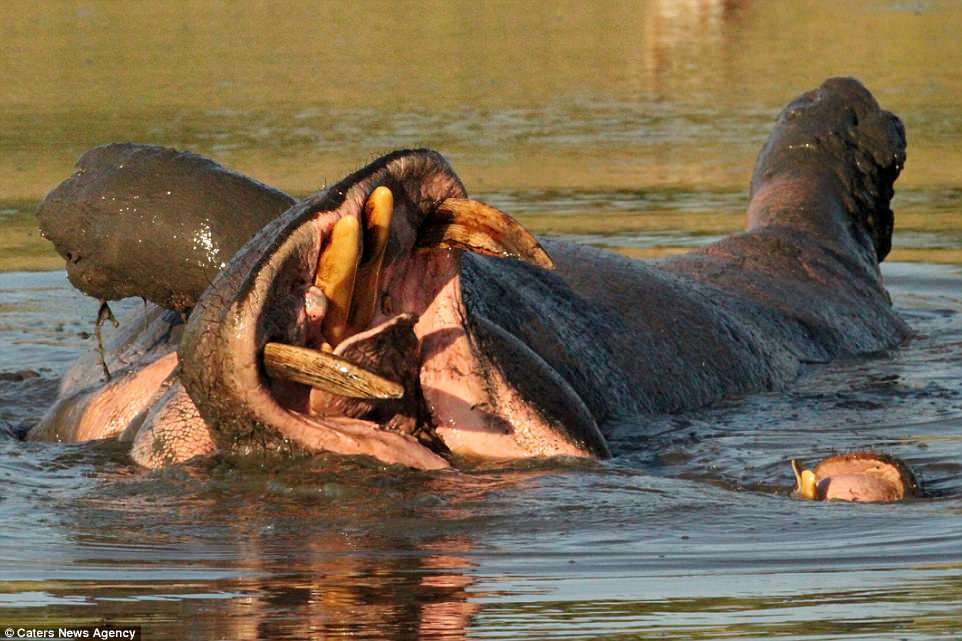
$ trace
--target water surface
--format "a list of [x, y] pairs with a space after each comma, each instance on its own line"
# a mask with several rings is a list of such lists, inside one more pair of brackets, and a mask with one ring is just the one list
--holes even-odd
[[[354, 6], [256, 2], [215, 4], [190, 0], [180, 3], [4, 3], [0, 12], [0, 337], [0, 624], [140, 622], [151, 639], [266, 638], [400, 638], [955, 639], [962, 635], [962, 219], [962, 47], [962, 12], [956, 2], [849, 2], [651, 1], [636, 3], [447, 3], [429, 7], [374, 1]], [[68, 175], [77, 156], [96, 144], [132, 139], [198, 151], [297, 195], [307, 194], [383, 152], [402, 146], [434, 146], [449, 158], [473, 194], [509, 211], [537, 232], [647, 258], [685, 250], [741, 229], [752, 162], [779, 109], [795, 95], [836, 74], [856, 75], [907, 124], [910, 156], [896, 195], [896, 246], [884, 272], [895, 303], [918, 334], [905, 349], [812, 369], [790, 391], [733, 399], [720, 407], [619, 427], [613, 461], [521, 463], [430, 475], [326, 456], [295, 460], [221, 458], [157, 472], [137, 469], [114, 444], [27, 444], [13, 438], [49, 406], [61, 372], [89, 343], [96, 306], [67, 285], [60, 260], [37, 234], [31, 211], [44, 192]], [[791, 456], [807, 459], [854, 448], [874, 448], [903, 457], [925, 483], [926, 498], [890, 506], [810, 505], [789, 498]]]
[[[451, 638], [638, 638], [639, 633], [684, 638], [901, 639], [954, 638], [962, 612], [962, 305], [960, 269], [896, 263], [885, 270], [896, 304], [920, 334], [905, 350], [813, 369], [789, 392], [749, 396], [717, 408], [620, 427], [612, 447], [621, 454], [611, 461], [518, 463], [430, 475], [326, 456], [297, 460], [224, 458], [155, 472], [140, 470], [113, 444], [51, 445], [0, 438], [0, 476], [6, 488], [0, 500], [0, 623], [111, 620], [143, 623], [153, 638], [303, 638], [312, 634], [372, 638], [430, 633]], [[12, 430], [34, 422], [54, 394], [53, 379], [79, 349], [97, 306], [69, 288], [62, 272], [0, 274], [0, 335], [6, 369], [33, 368], [41, 376], [0, 382], [0, 420]], [[922, 479], [928, 497], [898, 505], [872, 506], [803, 503], [789, 498], [791, 456], [811, 460], [837, 450], [876, 448], [903, 457]]]

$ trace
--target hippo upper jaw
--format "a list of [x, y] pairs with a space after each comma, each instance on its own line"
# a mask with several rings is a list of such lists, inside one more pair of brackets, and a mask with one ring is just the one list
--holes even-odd
[[[462, 228], [432, 249], [419, 248], [425, 236], [438, 236], [428, 222], [443, 202], [466, 202], [462, 183], [439, 154], [423, 150], [392, 153], [315, 196], [297, 204], [251, 239], [221, 272], [193, 309], [179, 350], [184, 384], [220, 448], [239, 449], [293, 446], [312, 451], [368, 455], [385, 462], [425, 469], [447, 468], [449, 453], [510, 458], [537, 455], [589, 455], [604, 452], [604, 444], [588, 446], [566, 436], [562, 426], [543, 420], [536, 409], [529, 409], [495, 362], [488, 358], [461, 300], [459, 272], [463, 252], [457, 248]], [[349, 327], [344, 338], [333, 339], [329, 321], [336, 313], [337, 293], [324, 297], [313, 282], [329, 251], [345, 229], [358, 227], [341, 221], [352, 217], [366, 222], [365, 208], [381, 186], [393, 193], [394, 207], [371, 315], [360, 327]], [[401, 385], [405, 391], [400, 399], [376, 400], [347, 397], [268, 376], [264, 355], [267, 343], [328, 348], [329, 339], [334, 355]], [[499, 240], [495, 229], [478, 244], [518, 249], [531, 262], [551, 264], [533, 238], [508, 218], [507, 238]], [[369, 257], [364, 255], [357, 273], [363, 273]]]

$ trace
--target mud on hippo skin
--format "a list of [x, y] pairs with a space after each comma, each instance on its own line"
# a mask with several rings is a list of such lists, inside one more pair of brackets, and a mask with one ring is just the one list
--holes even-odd
[[48, 194], [39, 205], [37, 215], [41, 232], [65, 259], [69, 282], [86, 293], [103, 301], [138, 296], [166, 308], [188, 310], [234, 253], [256, 232], [295, 202], [291, 197], [196, 154], [155, 146], [124, 143], [98, 147], [85, 153], [77, 163], [75, 173]]
[[[798, 376], [807, 363], [891, 348], [904, 341], [911, 332], [892, 310], [878, 270], [877, 257], [889, 241], [885, 220], [894, 181], [904, 160], [904, 139], [897, 118], [881, 110], [857, 80], [833, 79], [785, 110], [756, 167], [749, 231], [677, 258], [641, 263], [592, 248], [560, 242], [545, 243], [558, 268], [554, 273], [528, 265], [455, 251], [405, 257], [411, 245], [396, 244], [394, 275], [383, 292], [381, 322], [400, 312], [420, 317], [415, 332], [422, 345], [420, 382], [435, 434], [456, 454], [500, 457], [605, 454], [605, 426], [615, 418], [699, 407], [735, 394], [783, 388]], [[200, 301], [181, 346], [186, 387], [223, 447], [271, 446], [278, 438], [307, 447], [384, 456], [387, 442], [376, 426], [357, 424], [350, 434], [278, 403], [258, 364], [258, 355], [268, 340], [303, 344], [303, 290], [309, 284], [318, 251], [338, 218], [357, 214], [365, 197], [389, 175], [409, 177], [389, 185], [400, 190], [410, 238], [427, 212], [444, 197], [463, 197], [463, 188], [441, 157], [429, 152], [397, 152], [354, 175], [330, 191], [300, 205], [265, 229], [231, 262]], [[391, 452], [387, 461], [416, 460], [420, 456], [409, 449], [403, 456]], [[377, 447], [360, 445], [377, 434]]]
[[[552, 272], [526, 263], [477, 255], [460, 249], [419, 247], [425, 223], [445, 200], [466, 198], [464, 187], [440, 154], [426, 150], [396, 151], [296, 205], [261, 229], [232, 259], [198, 300], [179, 345], [180, 379], [214, 445], [222, 449], [294, 448], [369, 455], [386, 462], [429, 468], [445, 467], [453, 455], [504, 458], [532, 456], [606, 456], [609, 425], [626, 417], [643, 430], [645, 415], [694, 409], [736, 394], [784, 388], [810, 363], [896, 347], [912, 333], [892, 309], [877, 266], [890, 244], [892, 185], [905, 159], [902, 127], [856, 80], [831, 79], [785, 109], [758, 161], [753, 178], [748, 230], [680, 257], [648, 262], [633, 261], [601, 250], [558, 241], [544, 242], [557, 268]], [[262, 358], [267, 342], [308, 345], [316, 319], [308, 308], [320, 255], [334, 245], [332, 230], [344, 219], [359, 218], [378, 187], [389, 187], [397, 204], [372, 320], [333, 349], [400, 379], [413, 403], [390, 404], [332, 397], [326, 392], [268, 378]], [[404, 359], [417, 359], [416, 367], [403, 367]]]
[[[880, 108], [873, 96], [859, 82], [849, 78], [831, 78], [817, 89], [807, 92], [790, 103], [780, 114], [774, 131], [759, 155], [752, 178], [750, 196], [753, 200], [762, 187], [791, 182], [793, 177], [802, 177], [834, 195], [844, 208], [851, 223], [850, 231], [859, 244], [870, 246], [874, 251], [874, 261], [881, 262], [889, 254], [894, 224], [894, 215], [890, 207], [894, 183], [905, 163], [906, 151], [904, 126], [898, 117]], [[773, 207], [782, 218], [786, 215], [777, 198], [765, 202], [765, 210]], [[764, 217], [759, 206], [750, 211], [750, 219]], [[764, 222], [750, 220], [750, 225]], [[830, 226], [820, 232], [832, 231]]]

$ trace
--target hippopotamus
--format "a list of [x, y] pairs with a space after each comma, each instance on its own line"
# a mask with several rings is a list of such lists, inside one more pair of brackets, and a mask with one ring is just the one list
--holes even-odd
[[[834, 78], [795, 99], [782, 111], [757, 160], [751, 182], [746, 231], [679, 256], [649, 261], [632, 260], [594, 247], [535, 237], [507, 214], [468, 197], [465, 186], [441, 153], [424, 149], [395, 151], [297, 203], [252, 180], [242, 187], [264, 195], [226, 208], [216, 200], [234, 189], [214, 166], [196, 162], [168, 179], [216, 186], [179, 205], [214, 216], [245, 216], [260, 225], [203, 287], [182, 290], [177, 248], [159, 262], [129, 246], [125, 263], [90, 266], [102, 276], [93, 296], [134, 295], [150, 299], [105, 346], [112, 379], [104, 382], [88, 354], [64, 378], [60, 399], [29, 437], [72, 441], [114, 437], [131, 443], [133, 460], [151, 467], [219, 451], [254, 453], [265, 449], [363, 455], [391, 464], [438, 470], [469, 460], [538, 457], [608, 457], [610, 426], [629, 422], [643, 431], [648, 416], [692, 410], [746, 393], [784, 389], [812, 364], [898, 347], [912, 332], [893, 309], [878, 267], [891, 248], [893, 184], [905, 163], [904, 127], [855, 79]], [[128, 180], [108, 157], [96, 168], [120, 195]], [[71, 217], [71, 198], [47, 198], [41, 215]], [[158, 152], [140, 154], [145, 163], [172, 155]], [[206, 229], [235, 229], [230, 222]], [[114, 218], [118, 233], [128, 222]], [[124, 272], [132, 260], [140, 271]]]
[[75, 287], [98, 299], [111, 300], [138, 295], [164, 308], [188, 310], [227, 261], [253, 234], [295, 203], [292, 197], [198, 155], [155, 146], [128, 144], [110, 144], [90, 150], [78, 160], [74, 174], [45, 196], [36, 212], [41, 232], [65, 259], [68, 278]]
[[917, 480], [904, 462], [888, 455], [872, 452], [850, 452], [829, 457], [819, 462], [814, 469], [802, 469], [798, 462], [792, 458], [791, 463], [796, 481], [794, 495], [801, 499], [812, 500], [866, 502], [892, 502], [918, 496], [922, 493]]

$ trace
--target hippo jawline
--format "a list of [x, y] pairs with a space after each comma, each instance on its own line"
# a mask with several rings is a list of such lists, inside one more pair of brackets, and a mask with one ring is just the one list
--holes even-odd
[[[519, 396], [480, 346], [476, 327], [462, 301], [460, 271], [464, 247], [481, 253], [513, 255], [546, 268], [551, 261], [530, 235], [507, 216], [504, 230], [485, 227], [478, 242], [465, 242], [463, 225], [443, 234], [435, 223], [441, 203], [466, 203], [465, 187], [436, 151], [397, 151], [295, 206], [252, 238], [220, 273], [193, 310], [179, 349], [183, 382], [220, 448], [274, 447], [288, 445], [308, 450], [370, 455], [385, 462], [427, 469], [446, 467], [449, 453], [498, 457], [605, 454], [601, 437], [589, 444], [568, 435], [556, 421], [544, 420], [534, 405]], [[370, 229], [370, 202], [376, 189], [386, 187], [393, 194], [393, 213], [370, 318], [346, 330], [347, 336], [332, 346], [334, 354], [404, 387], [402, 398], [383, 400], [352, 398], [268, 376], [262, 356], [265, 345], [271, 342], [329, 350], [331, 317], [355, 318], [338, 307], [337, 294], [325, 296], [315, 283], [319, 262], [354, 241], [341, 241], [343, 229]], [[366, 236], [356, 280], [364, 283], [370, 259]], [[512, 432], [511, 425], [525, 423], [523, 438]]]

